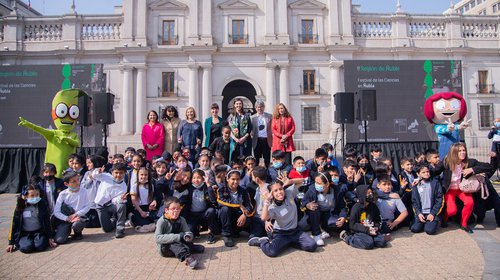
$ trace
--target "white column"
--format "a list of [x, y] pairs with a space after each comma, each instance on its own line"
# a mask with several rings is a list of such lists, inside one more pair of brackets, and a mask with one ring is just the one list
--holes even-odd
[[278, 18], [277, 16], [278, 24], [278, 34], [281, 35], [287, 35], [288, 33], [287, 27], [288, 25], [288, 18], [287, 13], [288, 9], [287, 4], [287, 0], [278, 0]]
[[341, 1], [341, 12], [338, 14], [341, 16], [342, 30], [343, 37], [345, 42], [348, 43], [354, 43], [352, 32], [351, 8], [351, 0], [338, 0]]
[[286, 66], [281, 66], [280, 70], [279, 83], [279, 91], [280, 103], [286, 104], [285, 105], [288, 109], [289, 107], [289, 84], [288, 71], [288, 67]]
[[188, 106], [194, 107], [198, 115], [199, 113], [197, 106], [198, 102], [197, 103], [198, 95], [198, 66], [192, 65], [189, 69], [189, 79], [188, 84], [189, 82], [188, 91], [188, 95], [189, 99], [188, 102]]
[[333, 121], [335, 118], [335, 111], [339, 109], [340, 108], [335, 108], [335, 110], [333, 110], [335, 102], [334, 101], [334, 96], [336, 93], [341, 91], [341, 87], [340, 82], [341, 82], [340, 73], [340, 66], [338, 65], [330, 65], [330, 72], [331, 78], [330, 76], [331, 86], [330, 84], [331, 92], [331, 125], [332, 125], [330, 138], [332, 138], [332, 136], [337, 126], [337, 124]]
[[135, 27], [136, 26], [137, 33], [135, 39], [136, 43], [140, 43], [144, 45], [145, 47], [147, 44], [146, 39], [146, 35], [147, 31], [146, 30], [148, 23], [147, 13], [148, 9], [147, 5], [147, 1], [138, 1], [136, 2], [137, 6], [136, 21]]
[[146, 122], [147, 106], [147, 68], [139, 68], [137, 73], [136, 94], [136, 106], [135, 110], [136, 114], [136, 130], [135, 134], [140, 135], [142, 131], [142, 125]]
[[275, 21], [274, 4], [275, 0], [266, 0], [265, 3], [265, 7], [266, 27], [266, 37], [271, 36], [274, 38], [275, 34], [275, 27], [274, 25]]
[[208, 1], [204, 0], [202, 6], [203, 10], [202, 15], [203, 19], [202, 24], [202, 35], [207, 36], [211, 36], [211, 24], [212, 12], [211, 14], [212, 1]]
[[331, 40], [328, 44], [334, 44], [339, 38], [339, 23], [340, 25], [339, 18], [339, 9], [338, 0], [329, 0], [329, 7], [328, 11], [329, 15], [329, 33]]
[[132, 73], [133, 69], [131, 68], [123, 68], [123, 89], [121, 102], [122, 106], [122, 130], [121, 135], [131, 135], [133, 132], [133, 77]]
[[134, 19], [134, 0], [123, 0], [122, 5], [122, 7], [123, 11], [127, 11], [127, 12], [123, 14], [122, 34], [121, 35], [122, 41], [129, 42], [130, 40], [131, 42], [134, 35], [133, 33]]
[[198, 8], [199, 8], [198, 4], [199, 0], [192, 0], [188, 2], [190, 2], [189, 11], [189, 31], [190, 37], [195, 37], [197, 38], [199, 33], [198, 28], [198, 21], [199, 13]]
[[212, 71], [211, 66], [208, 66], [203, 68], [202, 87], [202, 109], [201, 107], [202, 114], [200, 118], [198, 119], [203, 120], [209, 117], [211, 113], [210, 114], [210, 109], [212, 101]]
[[275, 84], [275, 69], [274, 65], [272, 66], [267, 67], [266, 71], [266, 106], [267, 110], [274, 110], [274, 106], [276, 105], [276, 101], [275, 90], [276, 89]]

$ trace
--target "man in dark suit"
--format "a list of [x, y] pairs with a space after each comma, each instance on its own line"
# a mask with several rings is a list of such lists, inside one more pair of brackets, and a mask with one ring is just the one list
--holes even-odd
[[272, 142], [272, 138], [271, 125], [272, 115], [264, 112], [265, 106], [264, 102], [261, 100], [257, 100], [255, 104], [255, 108], [257, 113], [251, 116], [252, 127], [253, 127], [251, 134], [252, 140], [252, 146], [257, 163], [257, 165], [261, 157], [265, 158], [264, 159], [265, 166], [268, 167], [270, 163], [270, 159]]

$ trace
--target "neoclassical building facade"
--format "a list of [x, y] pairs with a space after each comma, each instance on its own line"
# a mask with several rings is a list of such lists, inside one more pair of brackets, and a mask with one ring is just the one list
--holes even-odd
[[390, 14], [372, 14], [359, 12], [359, 8], [348, 0], [123, 0], [123, 5], [115, 8], [113, 15], [79, 15], [77, 6], [73, 12], [59, 16], [22, 16], [14, 10], [0, 20], [0, 62], [4, 65], [33, 64], [70, 64], [103, 63], [108, 91], [116, 95], [115, 106], [115, 123], [110, 125], [108, 143], [112, 151], [122, 151], [125, 146], [140, 146], [140, 133], [149, 110], [160, 110], [168, 105], [177, 106], [182, 117], [187, 106], [194, 106], [200, 120], [209, 117], [211, 103], [219, 103], [225, 116], [231, 108], [233, 97], [244, 97], [246, 109], [251, 110], [256, 100], [263, 100], [269, 113], [277, 103], [284, 103], [293, 114], [297, 126], [296, 139], [326, 140], [333, 138], [339, 126], [333, 122], [335, 109], [333, 94], [344, 90], [344, 60], [462, 60], [464, 94], [469, 103], [473, 129], [468, 132], [470, 136], [480, 135], [491, 125], [494, 114], [500, 110], [500, 101], [495, 84], [499, 80], [500, 62], [499, 18], [494, 16], [467, 16], [454, 13], [442, 15], [409, 15], [400, 7]]

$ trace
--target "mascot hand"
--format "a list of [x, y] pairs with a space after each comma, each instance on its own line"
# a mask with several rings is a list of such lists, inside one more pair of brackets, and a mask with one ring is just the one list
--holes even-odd
[[18, 126], [26, 126], [28, 122], [28, 120], [27, 122], [24, 118], [20, 117], [19, 116], [20, 123], [19, 121]]
[[466, 120], [468, 119], [464, 119], [464, 121], [463, 122], [459, 124], [458, 128], [461, 130], [468, 128], [472, 119]]
[[453, 122], [452, 122], [450, 118], [448, 118], [447, 123], [447, 128], [449, 132], [451, 132], [455, 130], [455, 126]]

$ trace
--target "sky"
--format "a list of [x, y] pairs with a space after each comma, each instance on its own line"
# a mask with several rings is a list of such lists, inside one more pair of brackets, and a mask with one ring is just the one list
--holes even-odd
[[[414, 14], [442, 14], [450, 5], [450, 0], [400, 0], [403, 12]], [[113, 14], [113, 6], [121, 5], [122, 0], [75, 0], [76, 10], [78, 14]], [[72, 1], [73, 0], [30, 0], [32, 7], [45, 15], [60, 15], [69, 13]], [[353, 4], [361, 4], [361, 12], [370, 13], [394, 13], [396, 10], [396, 4], [397, 0], [352, 0]], [[29, 0], [22, 0], [27, 3]], [[458, 0], [453, 1], [457, 4]]]

